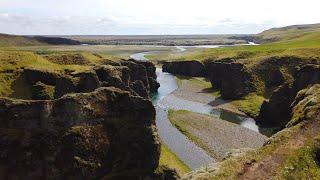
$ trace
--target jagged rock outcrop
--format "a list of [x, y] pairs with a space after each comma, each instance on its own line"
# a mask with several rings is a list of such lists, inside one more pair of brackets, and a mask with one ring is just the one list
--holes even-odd
[[189, 76], [194, 77], [203, 77], [207, 74], [206, 73], [204, 66], [201, 62], [193, 60], [194, 61], [186, 61], [168, 62], [163, 62], [162, 71], [165, 72], [171, 73], [177, 75]]
[[270, 99], [262, 104], [260, 112], [257, 123], [266, 126], [277, 126], [284, 127], [291, 118], [291, 105], [294, 101], [294, 99], [299, 91], [305, 88], [314, 84], [320, 83], [320, 65], [315, 65], [310, 64], [306, 65], [297, 68], [294, 74], [294, 80], [292, 84], [286, 84], [281, 86], [276, 90], [272, 94]]
[[[0, 159], [1, 179], [92, 179], [101, 178], [106, 176], [115, 178], [119, 175], [134, 178], [142, 177], [152, 174], [158, 165], [160, 146], [155, 126], [155, 111], [151, 101], [138, 96], [133, 96], [130, 92], [110, 87], [97, 89], [90, 93], [66, 95], [59, 99], [46, 101], [16, 100], [5, 98], [0, 98]], [[130, 173], [130, 171], [140, 173]]]
[[251, 73], [245, 65], [240, 63], [232, 62], [226, 62], [207, 61], [205, 64], [206, 71], [209, 78], [212, 84], [213, 88], [220, 88], [222, 97], [226, 99], [233, 99], [241, 97], [250, 93], [251, 92], [255, 91], [255, 87], [253, 82], [254, 80]]

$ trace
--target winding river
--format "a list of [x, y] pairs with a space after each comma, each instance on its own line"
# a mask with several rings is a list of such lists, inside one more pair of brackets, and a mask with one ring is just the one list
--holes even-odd
[[[239, 116], [235, 114], [215, 109], [211, 105], [185, 100], [170, 94], [178, 88], [176, 80], [174, 76], [168, 73], [162, 72], [161, 68], [156, 69], [157, 76], [157, 80], [160, 84], [160, 89], [159, 87], [158, 92], [153, 98], [153, 103], [156, 109], [156, 123], [161, 140], [185, 163], [192, 169], [196, 169], [207, 165], [215, 161], [212, 157], [190, 140], [177, 129], [172, 125], [168, 118], [168, 110], [171, 109], [181, 110], [185, 110], [212, 115], [220, 118], [240, 125], [255, 131], [260, 132], [258, 127], [253, 119]], [[131, 55], [131, 58], [142, 61], [147, 61], [148, 59], [144, 56], [154, 52], [142, 52]]]

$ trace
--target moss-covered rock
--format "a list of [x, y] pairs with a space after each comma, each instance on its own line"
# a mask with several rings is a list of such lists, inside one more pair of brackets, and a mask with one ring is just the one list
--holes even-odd
[[38, 82], [32, 86], [32, 99], [39, 100], [45, 100], [54, 99], [54, 96], [55, 86], [47, 85], [40, 82]]

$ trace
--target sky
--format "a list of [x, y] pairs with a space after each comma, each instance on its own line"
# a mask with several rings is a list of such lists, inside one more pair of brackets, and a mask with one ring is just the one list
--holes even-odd
[[270, 28], [298, 24], [305, 24], [320, 23], [320, 15], [319, 10], [320, 4], [320, 0], [0, 0], [0, 33], [28, 35], [151, 35], [188, 34], [250, 34], [257, 33]]

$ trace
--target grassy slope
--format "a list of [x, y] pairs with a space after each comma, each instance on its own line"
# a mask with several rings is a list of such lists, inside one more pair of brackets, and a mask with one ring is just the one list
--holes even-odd
[[[16, 81], [19, 75], [23, 68], [28, 67], [44, 70], [53, 71], [58, 73], [62, 73], [66, 70], [76, 71], [74, 72], [83, 71], [88, 69], [91, 67], [88, 65], [76, 65], [78, 64], [63, 65], [57, 64], [50, 61], [43, 56], [38, 54], [35, 52], [15, 50], [9, 50], [2, 48], [0, 51], [0, 96], [12, 96], [14, 92], [14, 89], [25, 89], [23, 81]], [[90, 53], [84, 52], [85, 53], [80, 53], [88, 62], [92, 64], [97, 64], [104, 58], [100, 58]], [[58, 55], [56, 54], [49, 54], [52, 55]], [[70, 51], [69, 54], [73, 54]], [[27, 98], [29, 96], [26, 94]]]
[[296, 25], [279, 28], [273, 28], [265, 31], [257, 35], [258, 38], [262, 40], [267, 42], [289, 40], [301, 37], [314, 32], [320, 31], [320, 24], [309, 24], [305, 25]]

